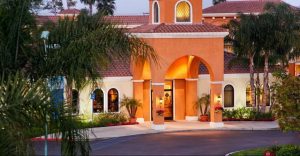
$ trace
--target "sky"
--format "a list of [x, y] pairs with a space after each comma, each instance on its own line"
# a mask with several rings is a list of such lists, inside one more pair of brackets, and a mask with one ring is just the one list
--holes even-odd
[[[148, 5], [148, 0], [116, 0], [116, 6], [115, 15], [140, 15], [144, 13], [148, 13], [149, 11]], [[300, 0], [283, 0], [286, 2], [292, 5], [300, 7]], [[212, 0], [203, 0], [203, 8], [206, 8], [212, 5]], [[80, 0], [77, 0], [78, 2], [76, 7], [80, 9], [83, 8], [89, 8], [80, 3]]]

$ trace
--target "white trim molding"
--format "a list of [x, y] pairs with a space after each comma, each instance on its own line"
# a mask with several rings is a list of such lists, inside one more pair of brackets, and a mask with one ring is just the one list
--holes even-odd
[[196, 78], [187, 78], [184, 80], [189, 81], [198, 81], [200, 79]]
[[137, 118], [136, 122], [137, 121], [139, 123], [144, 123], [144, 121], [145, 123], [144, 118]]
[[96, 81], [101, 83], [102, 82], [114, 82], [127, 81], [131, 81], [132, 80], [132, 76], [127, 76], [125, 77], [104, 77], [102, 80]]
[[143, 83], [145, 81], [143, 80], [132, 80], [133, 83]]
[[224, 123], [222, 122], [210, 122], [210, 127], [215, 128], [220, 128], [224, 127]]
[[132, 33], [132, 35], [134, 35], [139, 38], [223, 38], [225, 37], [230, 33], [226, 32], [189, 32], [185, 33], [179, 32], [181, 33]]
[[166, 128], [164, 124], [158, 125], [157, 125], [153, 123], [151, 125], [151, 129], [159, 131], [165, 130], [165, 128]]
[[166, 84], [164, 83], [151, 83], [152, 86], [164, 86]]
[[198, 121], [199, 117], [198, 119], [198, 116], [185, 116], [185, 120], [188, 121]]
[[210, 81], [211, 84], [223, 84], [225, 82], [223, 81]]

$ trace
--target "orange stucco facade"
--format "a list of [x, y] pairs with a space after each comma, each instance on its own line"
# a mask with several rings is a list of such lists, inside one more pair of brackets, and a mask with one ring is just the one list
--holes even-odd
[[[165, 80], [174, 80], [175, 105], [174, 120], [183, 120], [188, 116], [197, 116], [197, 111], [194, 106], [198, 97], [197, 90], [197, 83], [199, 63], [201, 62], [205, 64], [209, 70], [211, 77], [212, 85], [211, 83], [212, 88], [211, 92], [213, 97], [221, 95], [222, 85], [212, 84], [215, 83], [222, 82], [224, 75], [224, 42], [223, 38], [204, 38], [198, 39], [190, 38], [174, 39], [176, 38], [162, 39], [146, 39], [144, 40], [154, 48], [160, 59], [160, 64], [158, 65], [151, 63], [150, 68], [148, 66], [146, 62], [144, 65], [138, 64], [134, 64], [133, 67], [134, 91], [134, 97], [142, 101], [143, 101], [143, 107], [139, 109], [137, 116], [139, 118], [143, 118], [147, 121], [151, 120], [151, 109], [149, 109], [151, 105], [150, 94], [152, 88], [153, 93], [152, 96], [152, 117], [155, 124], [163, 124], [163, 116], [156, 116], [156, 110], [164, 106], [160, 106], [159, 99], [163, 96]], [[217, 122], [221, 122], [222, 117], [220, 114], [217, 118], [213, 112], [211, 115], [211, 121]], [[213, 107], [216, 103], [216, 101], [211, 100], [211, 111], [214, 112]]]
[[[203, 33], [191, 32], [179, 33], [181, 37], [174, 33], [169, 33], [167, 37], [163, 37], [161, 33], [155, 34], [151, 37], [146, 37], [141, 34], [138, 35], [153, 48], [159, 57], [159, 65], [151, 62], [132, 64], [133, 84], [133, 96], [142, 102], [143, 106], [137, 110], [137, 118], [142, 118], [146, 121], [152, 121], [156, 125], [164, 125], [165, 118], [163, 114], [158, 113], [158, 111], [164, 110], [166, 115], [170, 111], [165, 110], [168, 101], [172, 101], [173, 106], [172, 110], [172, 120], [186, 120], [197, 117], [198, 112], [194, 106], [198, 98], [198, 72], [200, 63], [204, 63], [209, 71], [211, 80], [210, 84], [211, 88], [211, 97], [212, 97], [210, 109], [211, 114], [210, 122], [222, 122], [222, 113], [215, 113], [214, 107], [219, 104], [214, 98], [222, 95], [222, 84], [224, 77], [224, 36], [216, 36], [214, 32]], [[192, 20], [191, 25], [202, 23], [202, 0], [149, 0], [150, 5], [150, 17], [149, 21], [152, 21], [152, 13], [153, 3], [159, 3], [160, 13], [160, 23], [171, 24], [177, 24], [175, 20], [175, 5], [182, 1], [190, 3], [192, 10], [191, 14]], [[172, 88], [171, 86], [166, 94], [165, 81], [172, 82]], [[166, 100], [166, 96], [173, 98]]]
[[[152, 23], [153, 15], [153, 3], [156, 2], [159, 4], [160, 12], [160, 23], [172, 24], [175, 23], [175, 6], [182, 0], [149, 0], [149, 6], [150, 14], [149, 18], [150, 23]], [[192, 11], [193, 11], [192, 16], [192, 23], [196, 24], [197, 22], [198, 24], [202, 22], [202, 0], [189, 0], [185, 2], [187, 2], [190, 3]], [[198, 13], [195, 13], [196, 12]]]

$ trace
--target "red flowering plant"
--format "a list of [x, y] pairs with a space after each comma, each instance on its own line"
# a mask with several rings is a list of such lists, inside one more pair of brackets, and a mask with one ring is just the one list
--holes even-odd
[[221, 105], [217, 105], [216, 107], [215, 105], [215, 112], [218, 113], [219, 112], [223, 112], [224, 110], [224, 109]]
[[164, 110], [160, 109], [155, 112], [160, 116], [163, 116], [164, 112]]

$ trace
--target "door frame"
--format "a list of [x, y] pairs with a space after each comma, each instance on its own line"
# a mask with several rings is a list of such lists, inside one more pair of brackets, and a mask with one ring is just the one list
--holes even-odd
[[[175, 113], [176, 115], [175, 110], [176, 110], [175, 103], [175, 79], [171, 79], [173, 80], [164, 80], [167, 81], [172, 81], [172, 89], [167, 89], [165, 90], [164, 88], [164, 91], [172, 91], [172, 105], [173, 109], [172, 112], [173, 116], [172, 114], [172, 119], [168, 121], [174, 121], [175, 119]], [[152, 85], [150, 85], [150, 94], [149, 92], [150, 96], [150, 121], [153, 121], [153, 117], [152, 112], [153, 114], [152, 103], [152, 96], [153, 94]], [[152, 84], [152, 82], [150, 79], [150, 84]]]

